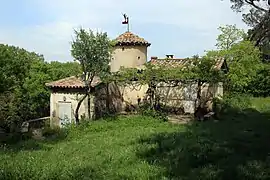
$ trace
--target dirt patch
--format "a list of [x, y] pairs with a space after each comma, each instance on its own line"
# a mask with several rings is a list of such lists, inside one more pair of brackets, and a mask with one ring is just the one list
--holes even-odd
[[192, 115], [169, 115], [168, 117], [168, 121], [172, 123], [179, 124], [185, 124], [193, 120], [194, 120], [194, 116]]

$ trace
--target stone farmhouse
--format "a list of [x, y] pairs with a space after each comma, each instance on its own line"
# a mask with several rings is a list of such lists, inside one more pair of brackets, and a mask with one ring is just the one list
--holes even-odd
[[[107, 87], [97, 76], [90, 86], [93, 87], [92, 97], [83, 101], [79, 110], [79, 114], [80, 118], [96, 118], [101, 116], [106, 110], [106, 104], [108, 99], [107, 96], [110, 96], [109, 107], [114, 112], [124, 112], [128, 104], [134, 105], [138, 104], [139, 99], [144, 99], [149, 86], [145, 85], [140, 87], [121, 87], [111, 83]], [[73, 76], [45, 84], [51, 89], [50, 104], [50, 120], [51, 126], [61, 126], [67, 123], [71, 123], [74, 119], [75, 110], [77, 106], [79, 99], [83, 97], [84, 93], [84, 84], [80, 77]], [[110, 61], [111, 72], [117, 72], [121, 66], [128, 68], [143, 68], [144, 64], [147, 63], [147, 49], [151, 44], [144, 39], [128, 31], [116, 38], [116, 44], [114, 47], [111, 62]], [[172, 87], [168, 85], [161, 84], [156, 88], [160, 93], [161, 102], [171, 107], [177, 108], [181, 108], [182, 113], [195, 113], [195, 103], [197, 96], [197, 83], [191, 83], [189, 84], [181, 84], [175, 87]], [[211, 85], [207, 84], [203, 87], [201, 96], [206, 98], [205, 103], [211, 102], [212, 97], [223, 96], [223, 87], [221, 83]], [[148, 63], [159, 64], [166, 66], [177, 66], [186, 63], [185, 59], [177, 59], [170, 55], [163, 59], [160, 59], [156, 57], [152, 57]], [[219, 59], [215, 67], [220, 70], [224, 70], [226, 67], [226, 61]], [[90, 106], [90, 113], [89, 115], [88, 108]]]

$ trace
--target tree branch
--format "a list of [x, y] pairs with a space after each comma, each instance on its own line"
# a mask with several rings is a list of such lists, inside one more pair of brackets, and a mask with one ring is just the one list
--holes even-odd
[[259, 6], [254, 3], [255, 0], [244, 0], [246, 3], [254, 7], [255, 8], [265, 12], [266, 14], [268, 11], [268, 10], [263, 8]]

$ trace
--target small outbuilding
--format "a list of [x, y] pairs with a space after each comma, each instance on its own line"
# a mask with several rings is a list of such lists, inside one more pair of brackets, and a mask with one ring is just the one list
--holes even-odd
[[[80, 99], [84, 97], [85, 93], [85, 85], [81, 78], [79, 77], [74, 76], [62, 79], [48, 83], [46, 83], [46, 86], [50, 88], [51, 92], [50, 99], [50, 118], [51, 116], [50, 122], [51, 126], [60, 126], [60, 127], [64, 125], [73, 122], [71, 121], [75, 119], [75, 111], [77, 106]], [[90, 101], [89, 103], [89, 98], [85, 98], [81, 105], [78, 113], [80, 118], [89, 118], [90, 116], [87, 111], [88, 107], [91, 103]], [[94, 78], [94, 79], [91, 85], [92, 87], [96, 87], [100, 82], [99, 78]], [[93, 107], [90, 106], [90, 112], [94, 112]], [[91, 97], [90, 100], [92, 99]]]

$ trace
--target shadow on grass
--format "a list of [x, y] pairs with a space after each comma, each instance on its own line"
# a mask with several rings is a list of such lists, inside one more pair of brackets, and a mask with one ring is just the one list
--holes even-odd
[[55, 130], [53, 130], [49, 132], [47, 131], [44, 135], [46, 136], [44, 136], [39, 139], [34, 139], [30, 133], [22, 133], [10, 134], [4, 139], [2, 139], [0, 146], [0, 151], [4, 151], [6, 153], [10, 152], [29, 151], [43, 150], [47, 151], [51, 149], [52, 148], [47, 145], [51, 145], [56, 144], [62, 141], [66, 140], [67, 136], [68, 136], [69, 130], [64, 129], [60, 130], [53, 131]]
[[77, 168], [71, 169], [67, 172], [60, 170], [55, 170], [41, 174], [32, 173], [31, 170], [25, 172], [15, 171], [12, 169], [8, 169], [4, 171], [0, 172], [0, 180], [6, 180], [23, 179], [36, 180], [34, 179], [46, 180], [50, 179], [55, 180], [75, 180], [90, 179], [88, 180], [94, 179], [92, 180], [99, 179], [105, 179], [107, 178], [102, 178], [102, 174], [96, 170], [96, 168], [89, 167], [86, 167], [82, 168]]
[[[6, 169], [0, 172], [0, 180], [9, 180], [20, 179], [37, 180], [35, 179], [44, 180], [109, 180], [107, 179], [112, 180], [133, 179], [138, 179], [140, 178], [135, 178], [130, 174], [125, 174], [127, 173], [120, 174], [116, 172], [113, 172], [107, 171], [101, 167], [97, 166], [86, 166], [82, 167], [78, 166], [79, 167], [75, 167], [67, 169], [63, 168], [64, 169], [57, 169], [45, 172], [46, 173], [34, 173], [29, 169], [24, 169], [23, 173], [19, 170], [14, 169], [16, 168]], [[157, 178], [150, 178], [153, 179], [159, 179]]]
[[246, 109], [244, 110], [230, 109], [226, 116], [221, 116], [220, 121], [196, 122], [186, 125], [188, 129], [184, 132], [166, 133], [156, 134], [149, 138], [140, 139], [141, 147], [136, 154], [140, 157], [145, 160], [150, 164], [160, 166], [165, 169], [165, 173], [159, 174], [170, 179], [270, 179], [270, 173], [270, 114], [258, 112], [254, 109]]

